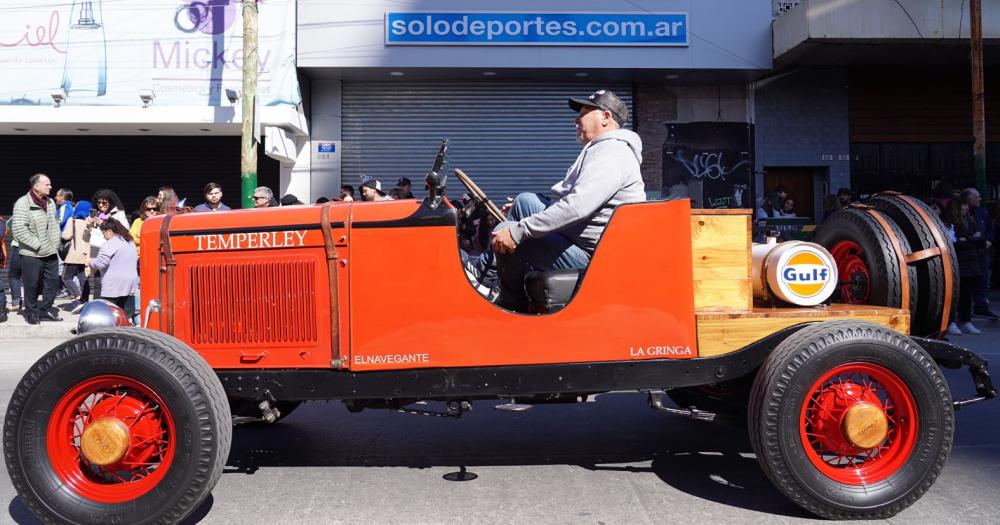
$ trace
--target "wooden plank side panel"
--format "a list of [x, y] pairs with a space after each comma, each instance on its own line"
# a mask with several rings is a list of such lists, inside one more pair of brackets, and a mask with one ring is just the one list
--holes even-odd
[[721, 249], [711, 250], [703, 250], [699, 252], [693, 253], [693, 279], [698, 280], [742, 280], [748, 269], [747, 262], [748, 251], [741, 248], [737, 250], [725, 250]]
[[746, 253], [749, 248], [749, 239], [750, 217], [746, 215], [706, 215], [692, 214], [691, 218], [692, 238], [692, 249], [696, 252], [716, 249], [729, 250], [736, 250], [742, 247]]
[[696, 312], [700, 312], [704, 308], [715, 308], [719, 307], [735, 309], [739, 311], [748, 311], [752, 306], [752, 291], [749, 279], [707, 279], [694, 281], [695, 304]]
[[733, 352], [788, 327], [807, 322], [838, 320], [846, 319], [871, 322], [885, 326], [904, 334], [909, 332], [909, 314], [905, 311], [891, 308], [851, 305], [832, 305], [828, 307], [774, 309], [770, 308], [760, 308], [742, 312], [731, 309], [700, 310], [697, 314], [697, 319], [699, 346], [698, 353], [699, 357], [717, 356]]
[[747, 210], [734, 210], [740, 213], [715, 214], [705, 210], [696, 210], [691, 217], [693, 272], [696, 308], [725, 307], [748, 309], [752, 307], [752, 290], [750, 284], [751, 245], [750, 216]]

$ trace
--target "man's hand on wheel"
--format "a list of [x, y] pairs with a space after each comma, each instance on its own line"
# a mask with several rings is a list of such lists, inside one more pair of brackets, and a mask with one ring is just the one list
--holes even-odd
[[512, 238], [509, 228], [504, 228], [495, 234], [491, 240], [492, 247], [495, 253], [502, 254], [508, 254], [514, 252], [518, 244]]

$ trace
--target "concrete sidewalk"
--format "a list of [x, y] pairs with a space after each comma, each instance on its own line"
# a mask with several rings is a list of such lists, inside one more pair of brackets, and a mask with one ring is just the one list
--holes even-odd
[[62, 320], [61, 322], [54, 322], [44, 321], [37, 325], [28, 325], [24, 318], [15, 311], [8, 312], [8, 321], [0, 324], [0, 341], [15, 339], [65, 339], [72, 336], [71, 330], [75, 328], [79, 316], [70, 313], [68, 309], [71, 299], [57, 299], [54, 304]]

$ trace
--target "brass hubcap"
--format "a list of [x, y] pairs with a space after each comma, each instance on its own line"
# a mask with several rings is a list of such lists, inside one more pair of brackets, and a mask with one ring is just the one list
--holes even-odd
[[90, 462], [99, 466], [105, 466], [113, 464], [121, 460], [128, 451], [130, 439], [128, 427], [119, 419], [110, 417], [105, 417], [96, 420], [87, 426], [81, 435], [80, 448], [85, 458]]
[[849, 442], [860, 449], [870, 449], [879, 445], [885, 440], [888, 430], [888, 421], [882, 409], [877, 405], [867, 402], [860, 402], [850, 407], [846, 412], [843, 419], [843, 432]]

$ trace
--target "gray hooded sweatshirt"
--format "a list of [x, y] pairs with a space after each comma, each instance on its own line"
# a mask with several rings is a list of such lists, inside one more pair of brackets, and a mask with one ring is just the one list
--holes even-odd
[[543, 211], [523, 219], [511, 229], [512, 238], [519, 244], [526, 238], [541, 238], [552, 232], [560, 232], [592, 255], [614, 209], [621, 204], [645, 201], [645, 190], [640, 171], [642, 145], [640, 137], [630, 130], [620, 129], [605, 133], [588, 143], [568, 170], [565, 178], [550, 189], [559, 198]]

